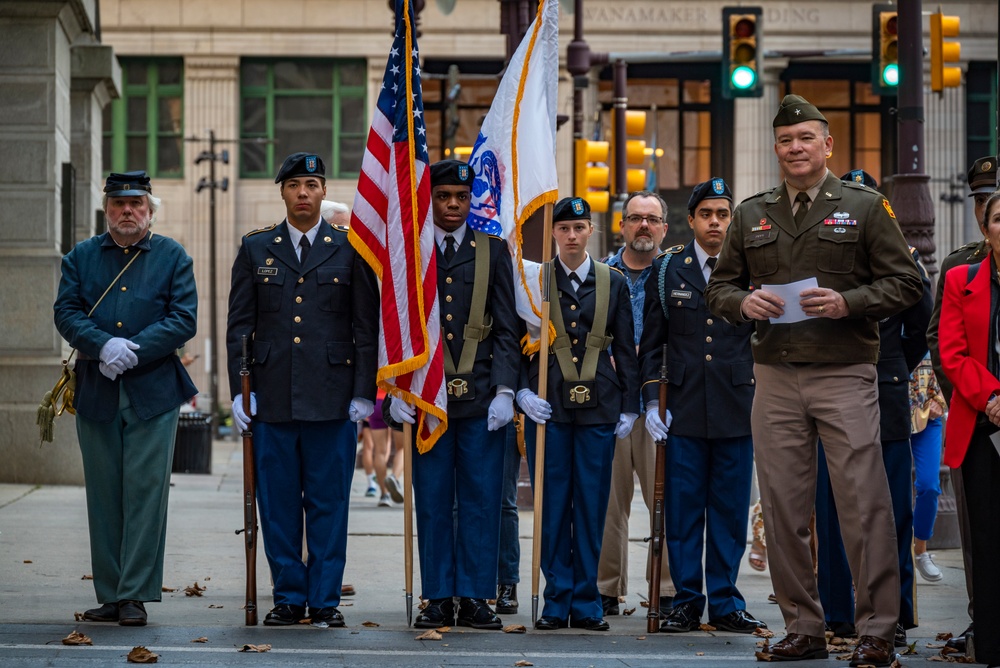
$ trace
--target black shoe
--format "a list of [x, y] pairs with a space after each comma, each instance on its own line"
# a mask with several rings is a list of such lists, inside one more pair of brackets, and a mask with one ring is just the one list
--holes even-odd
[[548, 617], [542, 616], [534, 624], [536, 630], [555, 630], [567, 627], [567, 621], [554, 617]]
[[573, 619], [569, 625], [573, 628], [578, 628], [590, 631], [608, 631], [610, 627], [608, 623], [602, 618], [591, 618], [580, 619], [582, 620]]
[[414, 626], [418, 628], [437, 628], [443, 626], [450, 626], [454, 624], [454, 599], [450, 598], [434, 599], [430, 600], [425, 608], [419, 613], [414, 622]]
[[952, 637], [946, 642], [945, 647], [953, 650], [958, 653], [965, 654], [967, 649], [966, 636], [968, 634], [974, 630], [973, 624], [970, 624], [969, 626], [961, 635]]
[[850, 622], [830, 622], [826, 624], [826, 630], [832, 633], [835, 637], [846, 638], [857, 638], [856, 626]]
[[604, 616], [615, 616], [620, 614], [619, 601], [617, 596], [607, 596], [602, 594], [601, 597], [602, 607]]
[[286, 604], [278, 604], [265, 617], [263, 624], [269, 626], [283, 626], [295, 624], [305, 618], [306, 614], [305, 607], [296, 605]]
[[147, 623], [147, 614], [142, 602], [136, 601], [122, 601], [119, 603], [118, 620], [119, 625], [126, 626], [145, 626]]
[[516, 614], [519, 606], [517, 598], [517, 584], [499, 584], [497, 588], [497, 594], [495, 610], [499, 614]]
[[477, 599], [462, 597], [459, 602], [457, 621], [458, 626], [462, 626], [487, 630], [500, 630], [503, 626], [502, 621], [489, 606], [484, 599]]
[[83, 614], [83, 619], [87, 621], [100, 622], [117, 622], [119, 619], [119, 602], [110, 602], [102, 605], [101, 607], [87, 610]]
[[689, 632], [699, 628], [701, 615], [691, 603], [683, 603], [674, 607], [669, 614], [665, 617], [660, 626], [660, 631], [677, 633], [684, 632]]
[[326, 623], [330, 627], [344, 627], [345, 623], [344, 618], [336, 606], [318, 609], [310, 609], [309, 614], [310, 620], [312, 624]]
[[670, 612], [673, 608], [673, 596], [660, 596], [659, 605], [660, 619], [664, 619]]
[[736, 610], [722, 617], [710, 620], [709, 624], [720, 630], [738, 633], [751, 633], [758, 628], [766, 629], [767, 627], [765, 623], [758, 620], [744, 610]]

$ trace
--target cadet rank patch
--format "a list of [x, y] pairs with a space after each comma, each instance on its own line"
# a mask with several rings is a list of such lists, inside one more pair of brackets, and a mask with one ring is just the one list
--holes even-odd
[[853, 219], [832, 219], [824, 219], [823, 222], [824, 225], [851, 226], [857, 226], [857, 220]]
[[883, 199], [882, 202], [884, 207], [891, 218], [895, 219], [896, 217], [892, 209], [890, 204], [887, 199]]

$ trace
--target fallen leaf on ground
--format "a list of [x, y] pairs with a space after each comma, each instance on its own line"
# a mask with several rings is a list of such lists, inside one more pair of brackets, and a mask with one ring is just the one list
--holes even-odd
[[137, 646], [132, 649], [127, 656], [127, 662], [132, 663], [157, 663], [159, 656], [143, 646]]
[[220, 609], [224, 607], [223, 605], [213, 604], [211, 604], [207, 607], [210, 609]]
[[81, 577], [81, 580], [87, 581], [88, 580], [93, 580], [93, 575], [85, 574]]
[[206, 581], [210, 581], [211, 579], [211, 577], [205, 577], [204, 580]]
[[91, 638], [75, 630], [69, 634], [69, 635], [62, 639], [62, 644], [71, 646], [86, 645], [93, 645]]
[[752, 633], [753, 637], [754, 636], [765, 638], [771, 638], [775, 637], [775, 633], [768, 629], [757, 627]]
[[419, 610], [424, 610], [429, 604], [429, 600], [425, 600], [421, 598], [419, 603], [417, 607], [418, 607]]
[[342, 597], [350, 596], [354, 596], [356, 594], [355, 587], [349, 584], [344, 584], [346, 585], [342, 585], [341, 592]]
[[524, 625], [516, 624], [511, 624], [506, 626], [502, 629], [504, 633], [526, 633], [526, 628]]
[[706, 623], [699, 624], [699, 630], [706, 632], [711, 632], [717, 630], [717, 628], [711, 625]]
[[951, 639], [954, 637], [952, 633], [948, 632], [941, 632], [936, 634], [935, 640], [940, 641], [946, 641]]
[[899, 657], [895, 658], [894, 659], [890, 665], [890, 668], [901, 668], [902, 666], [901, 662], [900, 662], [898, 658]]
[[451, 631], [453, 627], [449, 626], [443, 626], [436, 629], [434, 629], [440, 633], [446, 633]]
[[931, 649], [942, 649], [946, 647], [947, 646], [943, 644], [939, 644], [927, 643], [924, 647]]
[[23, 563], [27, 564], [31, 564], [34, 562], [31, 560], [24, 560]]
[[206, 643], [208, 642], [208, 638], [203, 636], [192, 640], [191, 642], [194, 643]]
[[[834, 658], [838, 659], [836, 660], [846, 661], [851, 659], [853, 654], [851, 653], [842, 653]], [[869, 667], [874, 668], [874, 666]]]
[[515, 661], [514, 666], [521, 667], [533, 666], [534, 664], [532, 662], [525, 660], [520, 660], [516, 662]]
[[380, 624], [376, 622], [372, 621], [364, 621], [361, 625], [365, 627], [372, 628], [376, 628], [380, 626]]
[[203, 593], [208, 588], [200, 586], [197, 580], [193, 585], [185, 588], [185, 595], [189, 597], [194, 597], [196, 596], [201, 597]]
[[640, 601], [640, 606], [644, 608], [648, 608], [650, 606], [649, 605], [648, 601], [642, 600], [644, 601]]
[[904, 655], [902, 656], [909, 655], [916, 655], [917, 653], [915, 649], [916, 642], [912, 642], [914, 643], [909, 643], [904, 651], [899, 654]]
[[170, 587], [162, 586], [161, 588], [161, 592], [167, 593], [171, 593], [176, 591], [178, 589]]
[[84, 616], [83, 613], [77, 611], [75, 612], [74, 613], [74, 620], [78, 622], [84, 620]]
[[640, 640], [646, 640], [647, 638], [644, 634], [643, 636], [639, 636], [635, 639]]
[[773, 659], [773, 655], [766, 652], [758, 651], [754, 653], [757, 661], [767, 662], [771, 662]]
[[245, 644], [237, 651], [241, 652], [252, 653], [262, 653], [270, 651], [273, 647], [269, 644], [263, 644], [257, 645], [249, 644]]
[[437, 631], [433, 629], [431, 629], [419, 635], [414, 639], [419, 640], [434, 640], [439, 641], [443, 638], [442, 634]]
[[625, 616], [629, 616], [634, 614], [636, 610], [635, 606], [632, 608], [627, 608], [623, 610], [622, 614]]
[[696, 652], [695, 655], [698, 656], [703, 656], [706, 654], [703, 652]]

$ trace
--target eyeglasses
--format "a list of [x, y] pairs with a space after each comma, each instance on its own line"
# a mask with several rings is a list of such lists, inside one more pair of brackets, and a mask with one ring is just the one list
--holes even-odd
[[651, 225], [658, 225], [663, 222], [663, 218], [655, 215], [646, 215], [630, 214], [624, 218], [625, 222], [632, 224], [640, 224], [644, 219]]

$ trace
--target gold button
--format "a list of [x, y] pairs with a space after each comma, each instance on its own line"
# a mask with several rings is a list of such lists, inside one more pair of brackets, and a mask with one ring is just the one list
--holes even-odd
[[575, 311], [577, 308], [578, 307], [574, 304], [571, 304], [570, 307], [571, 310]]
[[706, 361], [712, 361], [712, 354], [711, 356], [710, 354], [705, 356]]
[[451, 284], [453, 281], [452, 277], [448, 276], [450, 277], [446, 277], [446, 282], [447, 284]]
[[297, 302], [295, 303], [302, 303], [303, 299], [301, 296], [297, 296], [295, 301]]
[[126, 249], [123, 249], [124, 254], [126, 254], [126, 256], [130, 252], [128, 248], [124, 248]]
[[449, 303], [453, 301], [453, 297], [451, 295], [447, 295], [449, 296], [446, 296], [446, 302], [450, 302]]
[[116, 327], [118, 328], [122, 328], [123, 327], [123, 323], [119, 321], [119, 322], [116, 323]]
[[570, 326], [574, 328], [577, 326], [577, 323], [574, 321], [570, 323]]
[[264, 280], [265, 283], [269, 282], [269, 278], [266, 277]]
[[573, 345], [579, 344], [578, 343], [578, 339], [576, 338], [575, 337], [572, 341]]
[[301, 317], [299, 316], [295, 316], [294, 321], [294, 322], [299, 323], [301, 322]]
[[123, 286], [122, 285], [121, 290], [122, 292], [126, 292], [127, 291], [127, 287]]
[[453, 318], [452, 314], [447, 314], [446, 316], [446, 320], [448, 321], [452, 321], [453, 319]]
[[450, 341], [451, 339], [452, 341], [454, 337], [452, 333], [448, 333], [446, 338]]
[[712, 338], [711, 336], [707, 336], [706, 339], [706, 343], [712, 343]]
[[899, 380], [900, 379], [896, 376], [894, 376], [893, 379], [894, 382], [898, 382]]
[[339, 283], [339, 278], [334, 277], [336, 278], [334, 278], [334, 283]]
[[708, 320], [707, 318], [706, 324], [710, 326], [713, 325], [713, 319], [709, 318]]
[[751, 379], [750, 384], [753, 385], [755, 384], [755, 379]]
[[297, 282], [297, 283], [301, 284], [304, 283], [304, 277], [300, 277]]
[[681, 305], [682, 307], [682, 302], [680, 301], [679, 300], [676, 304], [676, 306], [680, 307]]
[[349, 359], [346, 360], [346, 365], [351, 365], [352, 361]]
[[293, 342], [297, 344], [299, 344], [301, 341], [300, 337], [294, 337]]
[[574, 363], [578, 362], [578, 357], [574, 356], [572, 359], [572, 360]]

